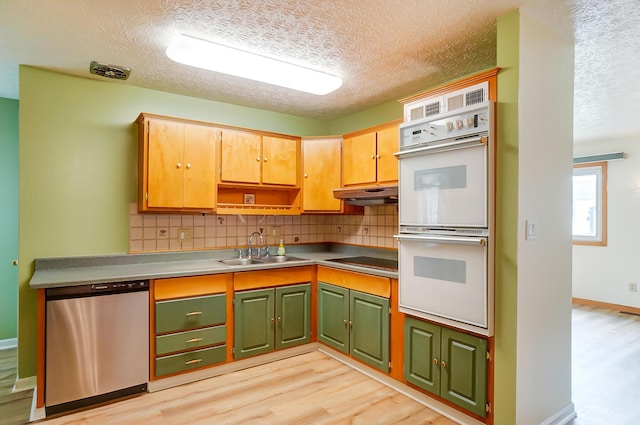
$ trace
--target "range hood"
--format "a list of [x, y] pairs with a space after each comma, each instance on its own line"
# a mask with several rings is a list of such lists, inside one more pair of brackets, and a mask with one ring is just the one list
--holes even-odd
[[398, 185], [389, 185], [387, 186], [377, 186], [350, 188], [344, 188], [334, 189], [334, 197], [342, 200], [349, 205], [370, 206], [375, 205], [394, 204], [398, 203]]

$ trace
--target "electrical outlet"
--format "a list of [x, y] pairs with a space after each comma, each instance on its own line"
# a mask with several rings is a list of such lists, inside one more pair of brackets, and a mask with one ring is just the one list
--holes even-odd
[[629, 292], [637, 292], [638, 290], [637, 286], [637, 282], [629, 282], [628, 287]]
[[190, 228], [181, 228], [177, 229], [177, 238], [178, 242], [191, 242], [192, 240], [192, 229]]
[[281, 236], [281, 227], [279, 226], [271, 226], [271, 236], [278, 237], [276, 236]]

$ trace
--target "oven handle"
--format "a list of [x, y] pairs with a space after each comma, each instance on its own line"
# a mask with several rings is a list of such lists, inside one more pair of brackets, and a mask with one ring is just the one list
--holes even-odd
[[412, 156], [418, 154], [429, 154], [458, 149], [487, 145], [488, 141], [488, 137], [484, 135], [460, 139], [455, 139], [450, 142], [428, 146], [420, 146], [416, 148], [404, 151], [394, 153], [394, 155], [401, 159], [406, 156]]
[[399, 240], [403, 240], [423, 242], [429, 242], [448, 243], [455, 244], [476, 245], [487, 246], [488, 241], [486, 237], [474, 237], [452, 236], [445, 236], [423, 235], [409, 235], [401, 234], [396, 236]]

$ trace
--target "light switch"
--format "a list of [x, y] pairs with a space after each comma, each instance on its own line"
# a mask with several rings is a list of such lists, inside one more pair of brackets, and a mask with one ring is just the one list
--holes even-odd
[[526, 240], [535, 240], [537, 236], [537, 222], [534, 220], [527, 220], [525, 221], [526, 227], [526, 231], [525, 236]]

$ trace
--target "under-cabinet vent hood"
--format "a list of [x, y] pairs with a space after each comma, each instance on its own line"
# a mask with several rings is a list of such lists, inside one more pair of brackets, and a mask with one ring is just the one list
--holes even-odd
[[391, 186], [376, 186], [352, 188], [346, 188], [334, 189], [334, 197], [344, 200], [345, 203], [352, 205], [366, 206], [390, 204], [398, 204], [398, 185], [393, 185]]

